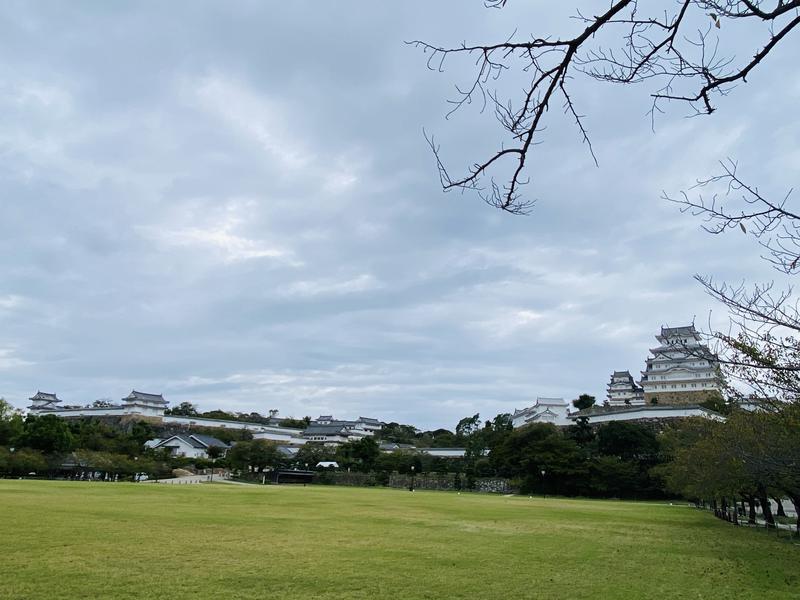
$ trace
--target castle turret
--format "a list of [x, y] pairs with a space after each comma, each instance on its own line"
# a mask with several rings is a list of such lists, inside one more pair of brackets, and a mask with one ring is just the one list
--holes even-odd
[[46, 412], [52, 410], [58, 410], [59, 406], [58, 405], [61, 401], [55, 393], [49, 393], [38, 391], [35, 395], [30, 398], [31, 404], [28, 408], [32, 413], [37, 414], [41, 412]]
[[124, 409], [126, 414], [140, 414], [148, 416], [163, 416], [164, 411], [168, 403], [161, 394], [153, 394], [140, 392], [133, 390], [128, 396], [122, 399]]
[[630, 372], [626, 371], [614, 371], [607, 387], [607, 404], [612, 407], [625, 406], [639, 406], [645, 404], [643, 389], [636, 384], [633, 377]]
[[660, 334], [656, 336], [660, 346], [650, 349], [652, 356], [647, 359], [646, 370], [642, 372], [640, 383], [644, 391], [644, 400], [646, 404], [697, 404], [715, 397], [719, 397], [722, 383], [717, 357], [701, 341], [701, 337], [693, 325], [671, 328], [662, 327]]

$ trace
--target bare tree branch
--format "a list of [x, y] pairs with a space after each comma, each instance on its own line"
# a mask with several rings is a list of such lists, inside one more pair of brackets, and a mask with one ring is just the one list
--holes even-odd
[[[418, 40], [407, 42], [429, 54], [428, 68], [443, 72], [447, 58], [455, 56], [470, 56], [475, 58], [475, 76], [466, 87], [459, 86], [448, 117], [465, 106], [479, 100], [483, 111], [491, 103], [496, 118], [510, 140], [488, 158], [477, 161], [461, 176], [451, 176], [445, 167], [436, 145], [428, 141], [434, 153], [444, 191], [455, 189], [476, 191], [488, 204], [515, 214], [526, 214], [534, 202], [523, 199], [522, 188], [529, 180], [526, 171], [532, 164], [531, 156], [538, 142], [548, 110], [557, 97], [577, 128], [593, 159], [597, 163], [583, 115], [579, 114], [567, 83], [574, 74], [582, 74], [599, 81], [632, 85], [656, 79], [662, 83], [652, 94], [651, 118], [662, 111], [661, 102], [688, 102], [695, 114], [710, 114], [715, 110], [714, 99], [727, 95], [736, 84], [742, 83], [800, 23], [800, 0], [684, 0], [664, 1], [662, 11], [640, 15], [640, 0], [612, 0], [607, 9], [591, 17], [578, 12], [576, 19], [585, 26], [573, 37], [533, 37], [518, 42], [516, 32], [503, 42], [446, 47]], [[720, 56], [718, 49], [724, 20], [742, 20], [766, 26], [766, 41], [746, 63], [737, 65], [733, 57]], [[529, 75], [529, 83], [515, 100], [504, 100], [491, 88], [504, 73], [513, 70]], [[618, 37], [618, 45], [597, 46], [598, 34], [606, 32]], [[507, 5], [507, 0], [484, 0], [485, 7], [501, 9]], [[707, 24], [689, 33], [684, 31], [700, 22]], [[496, 183], [495, 171], [502, 173], [503, 184]]]
[[[730, 159], [720, 163], [721, 173], [699, 181], [691, 190], [699, 190], [695, 197], [683, 192], [677, 197], [664, 194], [663, 198], [678, 204], [682, 212], [701, 217], [704, 222], [703, 229], [709, 233], [717, 235], [733, 229], [748, 233], [756, 238], [768, 254], [763, 257], [778, 270], [789, 275], [800, 271], [800, 215], [788, 204], [793, 190], [788, 191], [783, 197], [773, 201], [761, 193], [757, 187], [747, 183], [737, 174], [738, 164]], [[704, 196], [702, 192], [708, 188], [712, 191], [711, 196]]]

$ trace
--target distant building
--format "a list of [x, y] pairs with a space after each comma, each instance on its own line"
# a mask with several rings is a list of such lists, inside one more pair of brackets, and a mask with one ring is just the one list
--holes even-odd
[[102, 401], [86, 406], [68, 406], [60, 405], [61, 400], [57, 398], [56, 394], [39, 392], [30, 398], [31, 404], [28, 408], [29, 413], [36, 415], [52, 414], [63, 418], [78, 417], [115, 417], [129, 415], [133, 415], [153, 417], [161, 417], [167, 404], [162, 395], [139, 392], [134, 390], [118, 404]]
[[61, 405], [61, 401], [55, 394], [38, 391], [31, 399], [31, 404], [28, 408], [29, 413], [35, 415], [51, 414], [64, 418], [113, 417], [138, 416], [157, 420], [162, 423], [188, 429], [199, 427], [210, 427], [248, 430], [253, 432], [254, 439], [265, 439], [285, 444], [302, 445], [306, 441], [302, 436], [302, 430], [255, 422], [213, 419], [196, 416], [182, 416], [163, 414], [168, 404], [161, 394], [146, 393], [133, 390], [129, 395], [121, 399], [120, 403], [113, 403], [105, 401], [98, 401], [86, 406], [69, 406]]
[[301, 436], [308, 442], [319, 442], [332, 446], [372, 436], [381, 429], [383, 423], [376, 419], [361, 417], [356, 421], [338, 420], [331, 415], [323, 415], [312, 421]]
[[646, 369], [642, 373], [640, 384], [644, 392], [644, 403], [650, 405], [699, 404], [720, 395], [722, 381], [717, 358], [701, 340], [700, 335], [693, 325], [671, 328], [662, 327], [660, 334], [656, 336], [659, 346], [650, 350], [651, 356], [647, 358]]
[[35, 395], [30, 398], [31, 404], [28, 408], [29, 412], [36, 414], [40, 411], [52, 411], [60, 409], [59, 404], [61, 401], [55, 393], [49, 393], [38, 391]]
[[702, 417], [714, 420], [726, 420], [723, 416], [702, 406], [685, 404], [686, 405], [650, 405], [615, 407], [593, 407], [572, 413], [569, 418], [572, 425], [582, 418], [586, 418], [589, 424], [598, 424], [619, 421], [637, 422], [641, 423], [695, 417]]
[[324, 423], [316, 421], [311, 423], [303, 432], [302, 437], [309, 442], [320, 442], [326, 445], [336, 445], [372, 436], [373, 432], [365, 429], [359, 423], [351, 421], [339, 421], [330, 419], [326, 419]]
[[514, 428], [516, 428], [533, 423], [551, 423], [558, 426], [571, 425], [572, 423], [569, 419], [569, 404], [562, 398], [546, 398], [538, 397], [534, 406], [519, 410], [515, 410], [512, 416], [512, 423]]
[[633, 377], [630, 372], [626, 371], [614, 371], [611, 376], [611, 380], [607, 387], [607, 397], [606, 404], [613, 407], [624, 406], [637, 406], [645, 404], [643, 389], [636, 384]]
[[356, 422], [360, 424], [362, 428], [368, 431], [374, 432], [378, 432], [382, 429], [383, 423], [377, 419], [373, 418], [363, 417], [360, 416]]
[[443, 448], [428, 448], [422, 447], [418, 448], [411, 444], [405, 444], [388, 442], [380, 444], [380, 451], [387, 453], [401, 452], [412, 453], [425, 454], [436, 457], [445, 458], [463, 458], [466, 453], [466, 448], [453, 448], [449, 447]]
[[190, 435], [174, 435], [168, 438], [151, 440], [145, 443], [146, 447], [156, 450], [168, 450], [170, 455], [178, 457], [197, 458], [209, 458], [208, 450], [212, 447], [218, 447], [222, 449], [224, 455], [231, 446], [211, 436], [196, 434]]
[[126, 411], [127, 414], [139, 414], [149, 416], [162, 416], [168, 403], [161, 394], [153, 394], [140, 392], [133, 390], [129, 395], [122, 399], [122, 406]]

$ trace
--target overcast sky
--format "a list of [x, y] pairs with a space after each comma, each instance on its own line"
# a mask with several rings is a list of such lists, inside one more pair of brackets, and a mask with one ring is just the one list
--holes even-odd
[[[555, 107], [530, 172], [529, 197], [539, 200], [528, 218], [499, 213], [469, 195], [443, 194], [421, 129], [435, 133], [449, 167], [457, 171], [490, 152], [501, 136], [491, 117], [471, 108], [445, 121], [454, 84], [465, 82], [471, 63], [452, 61], [445, 73], [429, 72], [423, 54], [403, 43], [416, 37], [443, 44], [503, 40], [515, 29], [563, 35], [578, 26], [560, 2], [512, 2], [506, 10], [485, 10], [479, 0], [377, 2], [371, 1], [291, 2], [52, 3], [4, 2], [0, 10], [0, 394], [21, 408], [36, 390], [54, 392], [71, 405], [124, 397], [132, 389], [163, 394], [173, 404], [190, 400], [202, 409], [279, 410], [282, 416], [369, 416], [427, 427], [453, 427], [460, 417], [478, 412], [485, 418], [528, 405], [539, 395], [573, 398], [584, 391], [603, 398], [611, 370], [629, 369], [638, 376], [659, 326], [724, 320], [724, 312], [691, 280], [694, 272], [753, 281], [773, 278], [754, 242], [742, 234], [711, 238], [659, 195], [684, 190], [726, 156], [738, 158], [743, 173], [767, 191], [786, 193], [800, 169], [798, 39], [790, 40], [711, 117], [686, 119], [687, 107], [676, 105], [649, 127], [647, 87], [621, 89], [578, 79], [571, 82], [601, 165], [596, 168], [575, 130]], [[746, 58], [752, 46], [742, 34], [736, 54]]]

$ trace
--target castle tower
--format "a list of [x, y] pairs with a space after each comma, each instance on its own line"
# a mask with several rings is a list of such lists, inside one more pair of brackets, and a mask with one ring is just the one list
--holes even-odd
[[652, 356], [647, 359], [646, 368], [639, 383], [643, 387], [645, 404], [698, 404], [719, 396], [722, 382], [717, 358], [701, 340], [700, 336], [693, 325], [673, 328], [661, 328], [660, 334], [656, 336], [660, 346], [649, 350]]
[[626, 371], [614, 371], [607, 387], [607, 404], [612, 407], [629, 406], [640, 406], [645, 404], [643, 389], [636, 384], [630, 372]]
[[55, 393], [48, 393], [37, 391], [37, 393], [32, 397], [28, 399], [31, 400], [31, 405], [27, 408], [34, 414], [38, 414], [42, 412], [46, 412], [52, 410], [60, 410], [58, 405], [61, 401]]
[[140, 392], [133, 390], [128, 396], [122, 399], [122, 406], [124, 407], [126, 414], [139, 414], [147, 416], [163, 416], [164, 411], [168, 402], [164, 400], [162, 394], [153, 394]]

